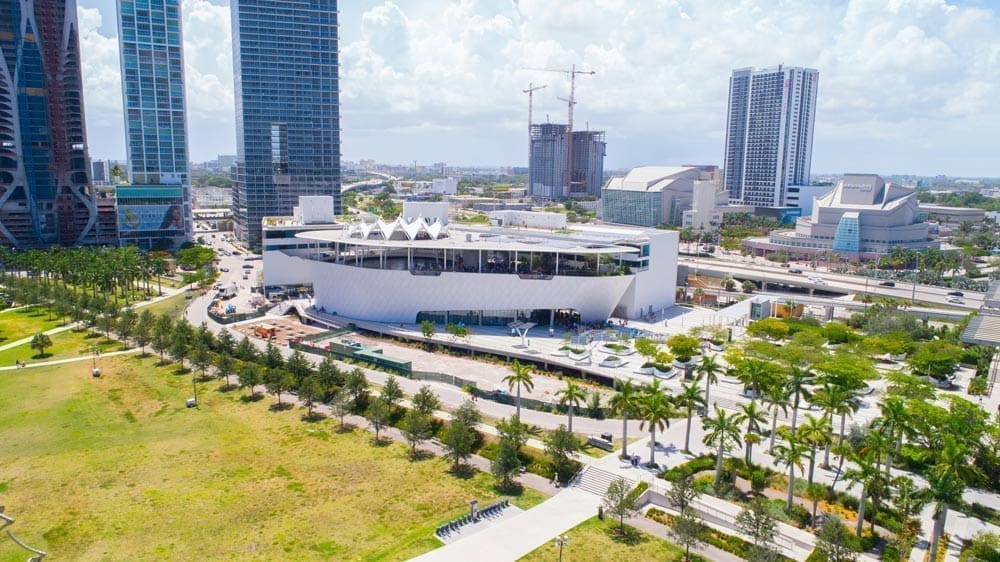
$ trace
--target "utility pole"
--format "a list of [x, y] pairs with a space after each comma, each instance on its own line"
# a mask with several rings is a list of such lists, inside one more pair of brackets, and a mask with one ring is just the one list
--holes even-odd
[[528, 194], [531, 195], [531, 132], [532, 122], [533, 92], [546, 88], [548, 85], [535, 86], [529, 82], [529, 87], [521, 92], [526, 93], [529, 99], [528, 116], [529, 144], [528, 179], [527, 183], [528, 187]]
[[575, 77], [578, 75], [595, 75], [596, 71], [585, 71], [577, 70], [575, 64], [569, 70], [561, 69], [528, 69], [549, 72], [555, 72], [565, 74], [570, 77], [571, 84], [570, 95], [568, 99], [564, 98], [557, 98], [568, 103], [567, 140], [568, 144], [567, 181], [567, 198], [571, 192], [573, 181], [573, 117], [574, 107], [576, 103], [575, 94]]

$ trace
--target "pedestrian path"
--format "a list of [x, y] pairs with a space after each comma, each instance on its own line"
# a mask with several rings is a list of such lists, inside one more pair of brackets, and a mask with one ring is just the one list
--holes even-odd
[[507, 562], [518, 559], [534, 550], [556, 536], [595, 516], [601, 503], [600, 497], [576, 488], [567, 488], [548, 500], [521, 514], [503, 521], [483, 531], [430, 552], [414, 559], [423, 562], [465, 562], [473, 559], [479, 562]]
[[[41, 362], [25, 363], [23, 368], [35, 368], [42, 367], [86, 361], [90, 361], [94, 358], [90, 356], [82, 356], [78, 357]], [[99, 356], [102, 358], [122, 355], [135, 354], [141, 350], [138, 348], [132, 348], [127, 350], [121, 351], [103, 353]], [[20, 369], [16, 366], [0, 367], [0, 371], [6, 371]]]

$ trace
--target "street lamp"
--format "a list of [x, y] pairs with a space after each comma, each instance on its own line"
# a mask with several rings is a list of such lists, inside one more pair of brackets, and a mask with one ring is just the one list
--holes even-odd
[[569, 538], [566, 534], [561, 536], [557, 536], [555, 540], [555, 545], [559, 547], [559, 562], [562, 562], [563, 547], [569, 545]]
[[100, 377], [100, 370], [96, 366], [96, 360], [100, 348], [96, 345], [90, 345], [89, 348], [92, 354], [92, 377]]

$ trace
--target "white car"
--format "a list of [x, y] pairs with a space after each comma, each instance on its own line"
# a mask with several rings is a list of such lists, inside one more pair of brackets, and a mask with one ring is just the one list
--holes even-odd
[[953, 296], [946, 298], [947, 302], [955, 304], [965, 304], [965, 302], [962, 298]]

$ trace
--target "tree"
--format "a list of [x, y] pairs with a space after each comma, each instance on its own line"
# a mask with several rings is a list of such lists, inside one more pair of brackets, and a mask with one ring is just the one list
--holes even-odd
[[628, 421], [629, 417], [640, 411], [641, 403], [641, 398], [638, 387], [632, 383], [631, 379], [620, 379], [616, 381], [617, 387], [617, 393], [611, 398], [609, 406], [613, 415], [622, 417], [623, 430], [622, 441], [622, 458], [628, 457], [627, 447], [628, 443], [627, 432]]
[[369, 384], [364, 372], [360, 368], [356, 368], [347, 374], [344, 387], [351, 395], [355, 407], [358, 408], [362, 407], [368, 391]]
[[464, 460], [471, 456], [476, 439], [476, 435], [473, 429], [458, 419], [453, 419], [449, 422], [442, 441], [446, 449], [448, 457], [453, 461], [453, 470], [457, 471]]
[[677, 334], [668, 339], [666, 343], [668, 347], [675, 356], [678, 361], [685, 363], [689, 361], [698, 352], [700, 343], [698, 339], [688, 335], [682, 334]]
[[801, 398], [809, 399], [812, 395], [810, 388], [814, 381], [815, 377], [809, 370], [793, 365], [785, 381], [785, 384], [792, 398], [792, 407], [793, 411], [791, 427], [793, 433], [796, 429], [797, 425], [797, 413], [800, 403]]
[[118, 335], [127, 347], [128, 341], [134, 332], [138, 321], [138, 314], [130, 308], [125, 308], [119, 316], [116, 331]]
[[222, 329], [216, 339], [216, 346], [220, 354], [234, 355], [236, 343], [231, 333], [228, 330]]
[[285, 363], [285, 370], [291, 374], [296, 383], [314, 374], [311, 362], [300, 350], [294, 350]]
[[753, 562], [773, 560], [775, 553], [770, 547], [777, 535], [777, 522], [769, 509], [767, 499], [758, 495], [749, 505], [740, 512], [736, 519], [737, 528], [744, 534], [752, 538], [753, 545], [749, 559]]
[[264, 376], [264, 382], [266, 389], [277, 397], [277, 405], [280, 409], [282, 405], [281, 398], [281, 394], [291, 388], [292, 384], [291, 376], [282, 369], [267, 369]]
[[700, 536], [703, 524], [694, 509], [689, 507], [681, 510], [677, 516], [673, 517], [668, 528], [668, 533], [675, 543], [685, 548], [684, 560], [691, 560], [690, 549], [703, 543]]
[[780, 340], [788, 337], [790, 330], [788, 324], [778, 318], [764, 318], [753, 322], [748, 325], [746, 330], [747, 334], [756, 337], [766, 337], [772, 340]]
[[807, 483], [812, 485], [817, 451], [819, 447], [824, 447], [832, 440], [831, 437], [832, 428], [826, 416], [816, 417], [811, 414], [806, 414], [806, 420], [796, 433], [799, 440], [809, 448], [809, 467]]
[[705, 378], [705, 392], [704, 401], [706, 405], [710, 404], [709, 400], [710, 394], [710, 384], [718, 384], [718, 375], [723, 372], [723, 367], [717, 362], [717, 355], [703, 355], [700, 363], [694, 368], [698, 375], [698, 379]]
[[610, 482], [602, 500], [603, 506], [607, 512], [619, 519], [619, 534], [624, 535], [625, 530], [624, 525], [624, 518], [630, 515], [635, 509], [636, 498], [631, 493], [631, 487], [626, 479], [619, 477]]
[[208, 349], [204, 345], [199, 342], [194, 348], [191, 353], [191, 359], [192, 363], [201, 373], [201, 377], [204, 378], [207, 368], [212, 365], [212, 356]]
[[247, 362], [257, 361], [258, 353], [256, 347], [252, 344], [247, 336], [245, 336], [237, 345], [234, 351], [235, 356], [241, 360]]
[[750, 280], [744, 280], [741, 286], [744, 293], [753, 293], [757, 288], [756, 284]]
[[571, 460], [571, 455], [579, 450], [580, 445], [573, 433], [568, 430], [565, 425], [561, 425], [556, 429], [551, 432], [545, 442], [545, 451], [550, 458], [557, 478], [567, 479], [573, 472], [572, 468], [574, 461]]
[[240, 373], [239, 378], [240, 388], [249, 388], [251, 399], [255, 398], [255, 387], [262, 383], [262, 376], [259, 367], [254, 363], [246, 363]]
[[403, 392], [396, 377], [392, 375], [389, 375], [386, 380], [381, 392], [380, 397], [385, 403], [389, 405], [390, 409], [396, 405], [403, 397]]
[[857, 537], [853, 536], [847, 528], [836, 515], [828, 515], [825, 519], [821, 529], [817, 536], [816, 543], [816, 549], [823, 554], [827, 562], [855, 562], [861, 549]]
[[686, 384], [682, 384], [682, 392], [674, 397], [676, 405], [686, 409], [686, 414], [687, 420], [685, 434], [685, 439], [683, 452], [687, 453], [690, 452], [689, 446], [692, 421], [693, 415], [695, 408], [699, 407], [703, 408], [707, 406], [704, 401], [703, 393], [696, 380]]
[[555, 396], [559, 398], [559, 404], [567, 407], [568, 413], [568, 430], [572, 433], [572, 427], [574, 408], [580, 406], [586, 399], [586, 392], [583, 387], [571, 381], [567, 381], [567, 387], [555, 392]]
[[777, 430], [777, 422], [778, 412], [781, 411], [787, 416], [788, 407], [791, 405], [789, 399], [789, 393], [785, 385], [776, 384], [767, 386], [763, 395], [762, 400], [768, 407], [771, 411], [772, 418], [771, 425], [769, 451], [773, 452]]
[[216, 355], [214, 363], [217, 377], [225, 379], [227, 388], [230, 387], [230, 375], [234, 374], [236, 369], [235, 360], [227, 354], [223, 353], [220, 353]]
[[430, 417], [414, 409], [410, 409], [407, 413], [402, 422], [401, 427], [403, 434], [407, 441], [411, 446], [411, 454], [416, 455], [416, 446], [424, 440], [429, 438], [432, 434], [432, 427]]
[[807, 487], [805, 493], [805, 498], [812, 502], [812, 507], [811, 526], [814, 531], [816, 527], [818, 502], [826, 499], [828, 495], [826, 486], [818, 483], [810, 483]]
[[721, 479], [724, 454], [740, 441], [741, 435], [739, 424], [743, 421], [738, 414], [728, 414], [716, 405], [714, 417], [706, 417], [703, 422], [706, 433], [702, 441], [708, 446], [717, 448], [716, 472], [713, 487], [718, 490]]
[[776, 462], [780, 465], [787, 466], [789, 470], [788, 477], [787, 502], [786, 511], [791, 512], [793, 501], [793, 496], [795, 480], [795, 468], [798, 467], [801, 473], [803, 468], [802, 461], [807, 455], [807, 446], [799, 440], [797, 436], [790, 434], [786, 442], [775, 447], [773, 452]]
[[173, 327], [173, 323], [169, 316], [164, 315], [160, 315], [156, 320], [152, 333], [151, 346], [160, 356], [160, 363], [164, 364], [164, 354], [171, 346]]
[[500, 488], [505, 490], [510, 489], [513, 484], [513, 477], [520, 473], [521, 462], [518, 456], [519, 445], [515, 436], [508, 434], [501, 434], [499, 441], [498, 448], [496, 456], [491, 463], [491, 472], [497, 481]]
[[945, 528], [949, 507], [961, 504], [965, 485], [958, 473], [957, 468], [944, 463], [940, 463], [931, 469], [928, 481], [931, 498], [936, 502], [935, 517], [930, 544], [930, 555], [929, 560], [937, 560], [938, 544]]
[[150, 344], [156, 319], [152, 312], [148, 310], [144, 310], [139, 316], [133, 334], [136, 344], [140, 346], [141, 350], [141, 355], [145, 358], [145, 347]]
[[858, 453], [850, 456], [855, 466], [844, 473], [844, 479], [852, 484], [857, 483], [861, 484], [861, 492], [859, 498], [858, 520], [856, 531], [857, 536], [861, 536], [864, 521], [865, 511], [865, 504], [868, 497], [868, 492], [875, 483], [875, 479], [881, 474], [878, 468], [873, 463], [871, 459], [871, 454], [864, 454]]
[[284, 359], [279, 349], [270, 339], [267, 343], [264, 353], [264, 365], [269, 369], [278, 369], [284, 366]]
[[[640, 429], [650, 428], [650, 454], [649, 465], [655, 465], [654, 455], [656, 444], [655, 436], [658, 429], [662, 431], [669, 427], [669, 420], [674, 414], [674, 408], [662, 391], [661, 391], [656, 384], [646, 387], [641, 402], [639, 413]], [[659, 378], [655, 382], [659, 382]]]
[[380, 431], [389, 424], [391, 413], [390, 404], [380, 397], [377, 397], [369, 402], [368, 406], [365, 412], [365, 416], [371, 426], [375, 432], [375, 443], [380, 442]]
[[749, 403], [740, 405], [740, 416], [746, 423], [746, 427], [743, 438], [745, 449], [745, 455], [744, 460], [748, 467], [752, 465], [752, 453], [753, 445], [762, 442], [760, 434], [762, 429], [761, 425], [767, 422], [766, 410], [759, 407], [757, 400], [752, 400]]
[[182, 372], [184, 368], [184, 362], [190, 353], [191, 349], [188, 337], [184, 330], [177, 329], [181, 322], [178, 322], [171, 338], [169, 352], [172, 358], [179, 362]]
[[533, 388], [533, 381], [530, 366], [519, 363], [520, 362], [515, 359], [511, 366], [512, 373], [506, 376], [502, 379], [508, 386], [509, 390], [517, 389], [516, 398], [516, 415], [520, 418], [521, 398], [521, 390], [522, 386], [530, 392]]
[[421, 333], [425, 339], [429, 342], [434, 336], [436, 331], [436, 327], [435, 323], [429, 320], [423, 320], [420, 324]]
[[317, 377], [314, 375], [302, 379], [298, 387], [298, 395], [307, 408], [307, 416], [311, 417], [313, 414], [313, 408], [316, 403], [322, 399], [324, 392], [323, 388]]
[[921, 344], [917, 348], [906, 360], [915, 376], [927, 375], [940, 379], [952, 374], [957, 367], [962, 356], [962, 348], [945, 340], [932, 340]]
[[425, 415], [430, 416], [441, 407], [440, 401], [429, 385], [423, 385], [413, 397], [412, 401], [413, 409], [420, 412]]
[[465, 400], [453, 414], [453, 418], [463, 423], [470, 428], [474, 430], [481, 421], [482, 417], [481, 413], [475, 403], [470, 400]]
[[347, 392], [341, 389], [342, 390], [335, 390], [330, 397], [330, 404], [333, 412], [339, 417], [340, 423], [340, 428], [343, 429], [344, 425], [344, 418], [350, 408], [351, 398]]
[[337, 367], [332, 357], [327, 354], [319, 364], [317, 368], [317, 373], [318, 379], [325, 392], [331, 392], [335, 387], [343, 385], [344, 381], [344, 375]]
[[51, 338], [43, 332], [37, 332], [32, 338], [30, 342], [30, 347], [33, 349], [37, 349], [39, 353], [38, 353], [37, 357], [44, 357], [45, 355], [44, 350], [52, 346]]
[[906, 477], [897, 477], [893, 481], [896, 491], [893, 497], [893, 502], [900, 519], [900, 529], [895, 533], [901, 554], [910, 551], [920, 533], [920, 523], [912, 518], [919, 513], [928, 500], [926, 490], [917, 490], [912, 480]]

